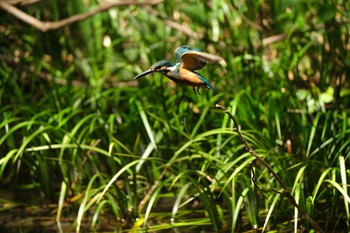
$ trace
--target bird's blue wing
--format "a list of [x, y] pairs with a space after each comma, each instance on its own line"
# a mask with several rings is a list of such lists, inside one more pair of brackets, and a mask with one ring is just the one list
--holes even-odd
[[183, 46], [178, 47], [175, 51], [177, 62], [178, 63], [182, 62], [181, 61], [181, 57], [184, 53], [192, 51], [200, 52], [202, 51], [197, 48], [191, 47], [187, 45], [183, 45]]

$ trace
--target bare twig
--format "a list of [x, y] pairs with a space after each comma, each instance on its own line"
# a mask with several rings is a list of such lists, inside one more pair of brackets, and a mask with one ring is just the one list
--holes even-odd
[[7, 0], [6, 2], [12, 5], [21, 5], [23, 6], [32, 4], [42, 1], [40, 0]]
[[155, 16], [163, 20], [164, 24], [165, 24], [173, 28], [174, 29], [183, 33], [194, 39], [198, 39], [198, 40], [203, 38], [203, 35], [190, 29], [189, 27], [173, 21], [161, 16], [159, 13], [159, 12], [152, 8], [148, 7], [147, 9], [146, 7], [146, 11]]
[[147, 201], [151, 198], [151, 196], [158, 187], [160, 183], [164, 177], [168, 170], [168, 166], [166, 166], [164, 170], [162, 172], [158, 178], [154, 183], [150, 189], [144, 197], [139, 203], [138, 206], [138, 210], [142, 210]]
[[[318, 232], [323, 233], [324, 233], [324, 231], [306, 212], [301, 208], [292, 195], [288, 187], [287, 187], [279, 176], [267, 162], [257, 154], [256, 153], [251, 147], [245, 139], [241, 133], [236, 120], [232, 114], [225, 108], [218, 104], [216, 104], [216, 108], [221, 110], [227, 114], [228, 114], [230, 118], [234, 123], [234, 129], [238, 135], [245, 146], [247, 151], [253, 156], [269, 170], [269, 171], [275, 178], [282, 188], [283, 189], [282, 194], [286, 196], [288, 200], [294, 207], [298, 209], [299, 213], [303, 216], [305, 220], [311, 224]], [[270, 190], [276, 192], [276, 190], [272, 189]], [[253, 180], [254, 184], [256, 184], [255, 180], [254, 182]], [[277, 193], [282, 193], [278, 191], [277, 191]], [[258, 188], [260, 188], [259, 185]]]
[[252, 180], [256, 187], [260, 190], [264, 192], [272, 192], [270, 191], [280, 194], [284, 194], [284, 193], [275, 189], [271, 188], [267, 189], [263, 188], [258, 184], [256, 180], [254, 168], [251, 162], [250, 164], [252, 176]]
[[284, 40], [286, 38], [286, 34], [277, 34], [279, 35], [275, 35], [267, 37], [262, 40], [262, 45], [266, 46], [267, 45], [272, 44], [278, 41]]
[[141, 2], [135, 1], [113, 2], [108, 2], [101, 5], [95, 8], [88, 12], [72, 16], [62, 20], [55, 22], [51, 22], [49, 21], [45, 22], [41, 21], [30, 15], [20, 10], [14, 6], [5, 1], [0, 1], [0, 8], [4, 10], [13, 15], [24, 22], [36, 28], [41, 31], [45, 32], [50, 30], [54, 30], [65, 26], [70, 24], [84, 20], [94, 15], [104, 11], [108, 10], [113, 7], [119, 6], [132, 5], [144, 6], [145, 5], [153, 5], [161, 3], [164, 0], [154, 0], [152, 1]]
[[195, 39], [199, 40], [203, 38], [203, 35], [192, 30], [187, 26], [182, 25], [176, 22], [172, 21], [168, 19], [163, 19], [164, 23], [169, 26], [175, 29], [176, 30], [180, 31], [187, 35], [193, 39]]
[[229, 7], [235, 11], [247, 24], [248, 25], [255, 29], [259, 31], [263, 31], [263, 27], [258, 24], [256, 24], [256, 23], [252, 21], [238, 10], [233, 4], [231, 5], [230, 3]]

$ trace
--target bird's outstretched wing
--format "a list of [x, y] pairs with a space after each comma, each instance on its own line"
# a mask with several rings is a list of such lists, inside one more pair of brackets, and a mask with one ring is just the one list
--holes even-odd
[[190, 52], [183, 53], [181, 57], [182, 65], [183, 68], [191, 70], [198, 70], [204, 68], [208, 63], [212, 63], [217, 62], [224, 66], [226, 65], [226, 63], [223, 58], [219, 56], [203, 52], [190, 51]]
[[181, 46], [175, 50], [176, 55], [177, 59], [177, 63], [178, 61], [179, 63], [181, 58], [181, 63], [182, 68], [183, 68], [194, 71], [194, 70], [198, 70], [204, 68], [208, 63], [212, 63], [217, 62], [223, 66], [226, 66], [226, 61], [225, 63], [224, 59], [219, 56], [203, 52], [196, 48], [192, 48], [188, 46]]
[[183, 45], [183, 46], [178, 47], [175, 51], [177, 62], [178, 63], [182, 62], [181, 61], [181, 57], [184, 53], [192, 51], [201, 52], [203, 52], [197, 48], [191, 47], [187, 45]]

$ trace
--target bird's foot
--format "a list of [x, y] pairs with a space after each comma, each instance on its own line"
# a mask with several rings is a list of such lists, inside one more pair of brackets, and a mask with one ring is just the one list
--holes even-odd
[[198, 85], [197, 90], [195, 88], [197, 87], [193, 86], [193, 90], [195, 94], [199, 93], [197, 94], [201, 95], [199, 91], [200, 87]]

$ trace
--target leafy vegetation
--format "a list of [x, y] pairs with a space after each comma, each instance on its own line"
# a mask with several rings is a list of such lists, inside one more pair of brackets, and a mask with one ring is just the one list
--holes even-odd
[[[281, 194], [268, 190], [261, 190], [252, 182], [254, 178], [261, 188], [281, 190], [273, 175], [247, 151], [234, 130], [230, 118], [215, 108], [215, 104], [225, 105], [238, 121], [243, 135], [257, 154], [265, 159], [289, 188], [297, 203], [324, 229], [348, 229], [350, 217], [348, 188], [350, 147], [350, 52], [349, 14], [350, 5], [347, 1], [331, 0], [311, 3], [304, 1], [235, 1], [171, 1], [152, 6], [124, 6], [113, 8], [83, 21], [52, 31], [40, 32], [4, 12], [0, 24], [0, 85], [0, 156], [1, 215], [23, 207], [40, 207], [32, 216], [47, 215], [48, 202], [51, 218], [64, 223], [71, 223], [77, 231], [86, 228], [108, 231], [128, 230], [153, 232], [172, 228], [231, 232], [254, 229], [266, 231], [280, 229], [298, 229], [309, 231], [313, 229]], [[157, 73], [135, 82], [132, 78], [158, 60], [164, 59], [175, 60], [174, 50], [184, 43], [223, 57], [227, 63], [226, 68], [213, 63], [199, 72], [215, 86], [216, 91], [201, 89], [201, 95], [196, 95], [190, 87], [175, 85]], [[98, 1], [66, 1], [51, 0], [20, 8], [42, 21], [55, 21], [93, 9]]]

